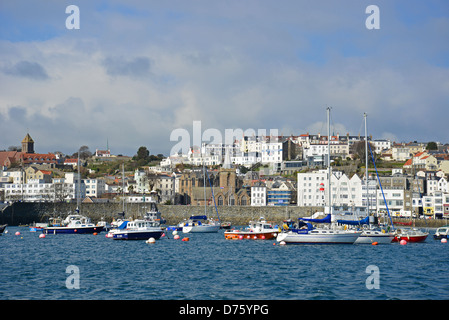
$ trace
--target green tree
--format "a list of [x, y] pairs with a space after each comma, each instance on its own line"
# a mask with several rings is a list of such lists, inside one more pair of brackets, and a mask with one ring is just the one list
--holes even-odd
[[438, 147], [436, 142], [429, 142], [426, 147], [426, 150], [438, 150]]

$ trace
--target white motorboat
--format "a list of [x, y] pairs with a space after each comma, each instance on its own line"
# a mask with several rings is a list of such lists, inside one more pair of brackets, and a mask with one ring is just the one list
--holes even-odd
[[102, 226], [98, 226], [91, 222], [90, 218], [77, 214], [69, 215], [65, 219], [60, 226], [49, 226], [42, 229], [43, 233], [48, 234], [84, 234], [89, 233], [87, 234], [99, 233], [104, 230]]

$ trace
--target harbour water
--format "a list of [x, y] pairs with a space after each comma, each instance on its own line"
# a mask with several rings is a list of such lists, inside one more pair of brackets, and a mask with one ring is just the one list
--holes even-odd
[[[39, 238], [40, 232], [30, 232], [26, 227], [8, 227], [8, 233], [0, 236], [0, 300], [7, 300], [193, 300], [427, 300], [445, 300], [449, 298], [449, 244], [433, 239], [434, 229], [424, 243], [374, 245], [295, 245], [281, 246], [273, 240], [225, 240], [222, 229], [217, 233], [180, 235], [189, 237], [189, 241], [174, 240], [171, 233], [152, 244], [141, 241], [118, 241], [106, 238], [104, 232], [98, 235], [48, 235], [44, 238]], [[79, 280], [79, 287], [72, 288], [70, 280], [74, 269]], [[372, 274], [373, 267], [379, 271]]]

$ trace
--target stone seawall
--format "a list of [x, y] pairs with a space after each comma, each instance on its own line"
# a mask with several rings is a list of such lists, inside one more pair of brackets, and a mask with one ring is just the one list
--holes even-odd
[[[297, 219], [298, 217], [309, 216], [317, 211], [321, 211], [321, 208], [299, 207], [295, 206], [283, 207], [263, 207], [241, 206], [224, 206], [218, 208], [220, 219], [223, 222], [230, 222], [234, 225], [245, 225], [252, 220], [257, 220], [262, 217], [269, 221], [280, 222], [285, 219]], [[75, 211], [76, 207], [75, 203], [16, 203], [5, 208], [0, 214], [0, 224], [7, 224], [12, 226], [28, 224], [35, 222], [47, 222], [49, 217], [65, 217], [66, 215]], [[118, 217], [117, 213], [122, 212], [122, 203], [108, 202], [110, 203], [86, 203], [81, 205], [81, 213], [91, 218], [94, 223], [104, 218], [107, 222]], [[204, 214], [204, 207], [200, 206], [168, 205], [157, 205], [163, 217], [167, 220], [167, 224], [176, 224], [192, 215], [200, 215]], [[135, 218], [143, 215], [145, 210], [142, 204], [128, 204], [125, 209], [126, 217], [130, 217]], [[218, 218], [214, 207], [212, 206], [207, 208], [207, 216], [213, 218]]]
[[[268, 206], [263, 207], [241, 206], [223, 206], [218, 208], [221, 222], [230, 222], [236, 226], [247, 225], [250, 220], [257, 220], [262, 217], [269, 221], [273, 221], [279, 223], [286, 219], [296, 219], [299, 217], [307, 217], [318, 211], [322, 211], [322, 207], [299, 207], [295, 206], [281, 207]], [[11, 226], [30, 224], [34, 222], [47, 222], [49, 217], [60, 217], [64, 218], [66, 215], [74, 212], [76, 208], [76, 203], [16, 203], [3, 209], [0, 213], [0, 224], [7, 224]], [[122, 203], [108, 202], [110, 203], [86, 203], [81, 205], [81, 213], [91, 218], [94, 223], [102, 219], [104, 219], [109, 222], [118, 217], [117, 213], [122, 212]], [[199, 206], [169, 205], [158, 205], [160, 212], [170, 225], [176, 224], [192, 215], [200, 215], [204, 214], [204, 207]], [[444, 219], [433, 220], [413, 219], [414, 226], [426, 228], [434, 228], [448, 224], [448, 221]], [[136, 218], [142, 216], [145, 211], [142, 204], [128, 204], [125, 209], [126, 217]], [[208, 217], [217, 218], [215, 207], [212, 206], [207, 208], [207, 213]], [[407, 219], [393, 219], [401, 222], [410, 221]], [[397, 228], [401, 228], [398, 224]]]

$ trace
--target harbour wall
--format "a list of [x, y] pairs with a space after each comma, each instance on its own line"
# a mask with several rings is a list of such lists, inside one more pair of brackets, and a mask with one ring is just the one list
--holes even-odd
[[[268, 221], [282, 222], [285, 219], [297, 219], [298, 217], [311, 216], [314, 212], [323, 210], [319, 207], [315, 208], [291, 206], [283, 207], [272, 206], [268, 207], [238, 206], [223, 206], [218, 208], [219, 215], [221, 222], [230, 222], [234, 225], [245, 225], [252, 220], [257, 220], [262, 216]], [[64, 218], [67, 214], [74, 213], [76, 208], [76, 203], [26, 203], [18, 202], [3, 209], [0, 213], [0, 224], [7, 224], [12, 226], [32, 224], [34, 222], [47, 222], [50, 217], [59, 217]], [[104, 219], [109, 222], [118, 217], [118, 213], [123, 211], [123, 207], [121, 203], [111, 202], [106, 203], [83, 203], [81, 206], [81, 214], [89, 217], [94, 222]], [[204, 206], [176, 205], [165, 205], [159, 204], [158, 208], [161, 213], [163, 218], [167, 219], [167, 224], [176, 224], [192, 215], [202, 215], [205, 213]], [[127, 204], [125, 208], [125, 217], [135, 218], [140, 217], [144, 214], [146, 208], [141, 204]], [[214, 205], [207, 208], [206, 213], [208, 217], [217, 219], [217, 215]]]
[[[268, 221], [279, 223], [286, 219], [296, 219], [300, 217], [307, 217], [318, 211], [322, 211], [322, 207], [274, 206], [265, 206], [261, 207], [249, 206], [222, 206], [218, 208], [219, 215], [222, 222], [230, 222], [235, 226], [247, 225], [249, 221], [253, 221], [263, 217]], [[0, 224], [7, 224], [11, 226], [26, 225], [36, 222], [47, 222], [50, 217], [59, 217], [63, 218], [70, 214], [75, 212], [76, 207], [76, 203], [34, 203], [18, 202], [1, 209], [0, 214]], [[106, 203], [83, 203], [81, 206], [81, 214], [88, 216], [94, 223], [103, 219], [110, 222], [114, 219], [119, 218], [118, 213], [123, 211], [122, 203], [111, 202]], [[158, 204], [158, 208], [162, 215], [170, 225], [176, 224], [192, 215], [203, 215], [205, 212], [203, 206], [169, 205]], [[141, 204], [127, 204], [125, 208], [125, 218], [131, 218], [142, 217], [145, 211], [145, 207]], [[431, 220], [413, 219], [413, 226], [434, 228], [449, 224], [448, 221], [444, 219]], [[208, 217], [218, 218], [214, 206], [209, 206], [206, 213]], [[395, 221], [408, 222], [410, 219], [392, 219]]]

